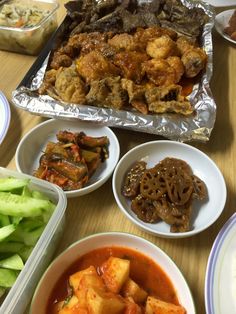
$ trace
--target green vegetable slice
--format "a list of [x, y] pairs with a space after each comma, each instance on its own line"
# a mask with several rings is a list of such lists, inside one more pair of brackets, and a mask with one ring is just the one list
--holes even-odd
[[23, 188], [24, 187], [29, 183], [29, 179], [20, 179], [9, 177], [11, 178], [0, 178], [0, 191], [11, 191], [15, 189]]
[[15, 231], [16, 229], [15, 225], [11, 224], [6, 226], [5, 226], [1, 228], [0, 229], [0, 241], [4, 240], [7, 237]]
[[17, 242], [0, 242], [0, 253], [17, 253], [21, 251], [23, 249], [24, 245], [23, 243]]
[[0, 214], [0, 227], [1, 227], [11, 224], [9, 217], [6, 215], [4, 215]]
[[56, 206], [51, 203], [51, 202], [47, 200], [43, 200], [25, 196], [13, 194], [5, 192], [0, 192], [0, 214], [11, 215], [9, 216], [26, 217], [33, 217], [42, 215], [43, 212], [49, 210], [53, 207]]
[[0, 267], [8, 269], [18, 270], [22, 270], [24, 266], [24, 264], [21, 258], [18, 254], [15, 254], [11, 256], [10, 257], [0, 261]]
[[12, 287], [17, 278], [19, 271], [12, 270], [8, 269], [1, 269], [0, 267], [0, 286], [4, 288], [8, 288]]

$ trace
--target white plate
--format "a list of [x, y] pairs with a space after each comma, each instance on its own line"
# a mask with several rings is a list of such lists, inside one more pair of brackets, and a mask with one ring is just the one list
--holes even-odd
[[234, 6], [236, 5], [236, 1], [234, 0], [205, 0], [203, 1], [213, 6], [218, 7]]
[[65, 194], [69, 197], [75, 197], [84, 195], [89, 193], [100, 187], [100, 186], [106, 182], [111, 175], [119, 159], [120, 150], [119, 143], [115, 135], [110, 128], [83, 121], [70, 121], [51, 119], [38, 125], [25, 135], [20, 142], [16, 151], [16, 167], [19, 172], [21, 172], [32, 175], [35, 170], [39, 167], [39, 160], [46, 145], [50, 141], [57, 142], [56, 133], [61, 130], [66, 130], [74, 132], [78, 132], [82, 131], [87, 135], [96, 137], [107, 136], [109, 140], [109, 158], [104, 161], [90, 179], [86, 186], [78, 190], [66, 191]]
[[11, 116], [9, 104], [6, 98], [2, 92], [0, 90], [0, 144], [2, 143], [7, 133], [9, 127], [10, 121], [10, 116]]
[[[224, 179], [220, 171], [213, 161], [205, 154], [199, 150], [189, 145], [183, 143], [171, 141], [153, 141], [137, 146], [124, 155], [119, 162], [114, 172], [113, 179], [113, 192], [118, 205], [123, 212], [130, 220], [143, 229], [151, 233], [162, 237], [175, 238], [186, 237], [194, 235], [204, 230], [214, 223], [223, 211], [226, 199], [226, 188]], [[131, 167], [134, 162], [143, 159], [147, 162], [147, 168], [150, 168], [166, 157], [172, 157], [181, 159], [187, 162], [192, 169], [194, 174], [204, 181], [208, 190], [208, 200], [204, 202], [196, 201], [193, 202], [193, 209], [191, 225], [192, 225], [192, 229], [188, 232], [176, 233], [170, 233], [170, 226], [164, 222], [160, 222], [153, 224], [144, 222], [137, 218], [130, 208], [130, 201], [123, 196], [121, 192], [124, 178], [127, 172]]]
[[224, 11], [219, 14], [215, 17], [215, 27], [218, 33], [227, 40], [233, 43], [236, 43], [236, 41], [232, 39], [228, 35], [224, 33], [224, 28], [228, 26], [228, 22], [233, 13], [234, 13], [235, 9], [230, 10]]
[[205, 301], [207, 314], [225, 314], [236, 313], [236, 214], [233, 215], [225, 224], [217, 236], [213, 245], [208, 261], [205, 285]]

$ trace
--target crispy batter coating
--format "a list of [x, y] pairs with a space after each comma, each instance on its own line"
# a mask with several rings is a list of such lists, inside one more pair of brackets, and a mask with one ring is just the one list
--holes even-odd
[[150, 41], [148, 42], [146, 50], [147, 54], [153, 58], [160, 59], [164, 58], [164, 59], [170, 56], [177, 55], [178, 53], [177, 46], [175, 42], [167, 35], [164, 35], [160, 37], [155, 39], [156, 40]]
[[166, 60], [171, 67], [175, 70], [175, 74], [176, 78], [174, 83], [178, 83], [179, 82], [181, 78], [184, 73], [184, 67], [183, 63], [179, 57], [175, 56], [171, 56], [166, 59]]
[[115, 76], [119, 75], [119, 69], [114, 65], [98, 51], [93, 51], [83, 56], [81, 56], [76, 62], [76, 67], [79, 74], [85, 79], [87, 83], [91, 83], [92, 81], [102, 79], [109, 76]]
[[60, 68], [56, 74], [55, 89], [60, 98], [64, 101], [74, 103], [81, 104], [85, 103], [86, 88], [84, 83], [81, 79], [77, 74], [76, 69], [71, 67], [69, 68]]
[[159, 86], [166, 85], [170, 85], [176, 82], [176, 73], [175, 69], [171, 67], [167, 61], [163, 59], [152, 59], [147, 61], [142, 64], [143, 68], [143, 70], [146, 74], [149, 80], [153, 82], [155, 85]]
[[108, 77], [101, 80], [96, 80], [91, 83], [90, 90], [86, 97], [87, 102], [92, 105], [100, 106], [117, 109], [121, 109], [125, 104], [127, 101], [127, 95], [125, 91], [121, 88], [121, 84], [120, 77]]
[[188, 50], [187, 50], [183, 55], [181, 59], [183, 63], [185, 70], [185, 76], [189, 78], [191, 78], [197, 76], [200, 72], [200, 71], [204, 69], [206, 64], [207, 58], [205, 51], [200, 48], [193, 48]]
[[144, 75], [144, 72], [142, 68], [142, 64], [143, 62], [148, 60], [149, 58], [146, 53], [137, 52], [131, 51], [127, 51], [123, 52], [117, 53], [114, 59], [114, 64], [121, 69], [122, 76], [125, 78], [132, 80], [136, 83], [140, 83]]
[[177, 47], [181, 55], [182, 56], [186, 51], [195, 47], [196, 47], [196, 43], [195, 38], [193, 39], [188, 38], [185, 36], [179, 36], [176, 41]]
[[140, 46], [141, 46], [137, 40], [135, 40], [134, 36], [131, 35], [126, 33], [122, 33], [124, 34], [118, 34], [108, 40], [108, 44], [110, 45], [118, 51], [131, 51], [140, 50]]
[[157, 113], [173, 112], [178, 113], [185, 115], [189, 115], [189, 114], [193, 113], [194, 110], [189, 101], [188, 101], [182, 96], [181, 95], [181, 90], [182, 90], [181, 86], [172, 84], [174, 85], [160, 87], [156, 87], [148, 89], [145, 93], [145, 97], [148, 105], [148, 109], [150, 112]]

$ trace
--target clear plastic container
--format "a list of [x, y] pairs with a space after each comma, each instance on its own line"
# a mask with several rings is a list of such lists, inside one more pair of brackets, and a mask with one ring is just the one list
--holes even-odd
[[23, 269], [20, 273], [15, 283], [6, 296], [0, 307], [0, 314], [19, 314], [24, 313], [31, 299], [37, 284], [52, 258], [63, 231], [65, 220], [65, 211], [67, 204], [67, 200], [63, 191], [57, 186], [45, 181], [7, 169], [0, 167], [0, 177], [8, 177], [10, 176], [18, 178], [29, 178], [30, 182], [29, 187], [33, 189], [41, 192], [48, 196], [56, 205], [55, 210], [43, 232], [26, 263]]
[[[9, 18], [0, 19], [0, 50], [4, 50], [33, 55], [37, 55], [51, 36], [57, 27], [57, 14], [56, 14], [59, 4], [54, 0], [16, 0], [4, 1], [0, 3], [0, 13], [4, 11], [3, 16], [9, 16]], [[28, 11], [22, 15], [24, 17], [17, 17], [21, 15], [16, 14], [17, 11], [21, 11], [18, 7]], [[38, 14], [43, 14], [42, 18], [38, 23], [36, 19], [36, 9]], [[25, 24], [27, 17], [29, 20], [28, 24]], [[8, 6], [8, 11], [6, 15], [6, 6]], [[3, 21], [10, 21], [10, 24]], [[9, 9], [13, 7], [13, 11]]]

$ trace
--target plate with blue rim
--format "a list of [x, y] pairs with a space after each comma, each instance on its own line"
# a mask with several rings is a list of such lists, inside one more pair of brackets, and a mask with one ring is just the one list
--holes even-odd
[[215, 314], [236, 313], [236, 213], [234, 213], [224, 225], [218, 234], [215, 240], [210, 253], [207, 266], [205, 285], [205, 302], [207, 314]]
[[2, 143], [7, 133], [9, 127], [11, 115], [10, 108], [9, 104], [6, 98], [2, 92], [0, 90], [0, 144]]

